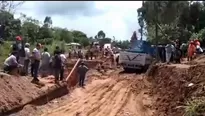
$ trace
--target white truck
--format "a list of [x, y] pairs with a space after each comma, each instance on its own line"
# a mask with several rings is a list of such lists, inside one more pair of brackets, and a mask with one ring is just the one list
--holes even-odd
[[137, 41], [139, 42], [135, 42], [135, 47], [132, 47], [132, 49], [125, 51], [121, 51], [119, 57], [119, 62], [123, 67], [125, 71], [127, 71], [131, 69], [143, 69], [141, 70], [146, 71], [151, 63], [152, 63], [152, 56], [151, 52], [153, 52], [153, 49], [151, 49], [151, 45], [149, 46], [148, 44], [144, 44], [144, 41]]

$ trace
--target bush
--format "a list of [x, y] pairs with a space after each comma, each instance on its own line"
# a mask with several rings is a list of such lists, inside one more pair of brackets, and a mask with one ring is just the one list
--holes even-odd
[[185, 108], [185, 116], [204, 116], [204, 114], [203, 114], [205, 111], [205, 97], [201, 97], [199, 98], [195, 98], [191, 100], [187, 101]]
[[11, 48], [12, 42], [4, 42], [4, 43], [0, 45], [0, 67], [4, 66], [3, 65], [4, 60], [8, 57], [11, 51]]

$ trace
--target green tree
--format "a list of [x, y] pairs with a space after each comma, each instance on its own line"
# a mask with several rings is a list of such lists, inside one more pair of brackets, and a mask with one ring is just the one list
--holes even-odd
[[103, 39], [107, 36], [106, 35], [101, 29], [97, 34], [97, 38], [99, 39]]
[[6, 11], [1, 11], [0, 14], [0, 24], [4, 27], [3, 31], [2, 35], [3, 34], [4, 41], [5, 40], [14, 40], [12, 39], [16, 37], [15, 36], [20, 34], [21, 26], [21, 21], [17, 19], [14, 19], [14, 18], [13, 14], [10, 13]]
[[51, 17], [47, 16], [46, 16], [44, 20], [44, 27], [49, 28], [50, 28], [52, 24], [52, 20]]
[[66, 29], [62, 29], [60, 34], [60, 38], [62, 38], [59, 40], [63, 40], [68, 43], [73, 42], [73, 37], [74, 39], [72, 32], [71, 32]]
[[[146, 29], [147, 31], [146, 35], [147, 35], [148, 40], [152, 42], [156, 41], [155, 34], [155, 24], [157, 24], [160, 30], [159, 34], [159, 38], [156, 39], [161, 43], [165, 43], [173, 39], [179, 39], [182, 41], [188, 41], [190, 37], [193, 32], [197, 32], [205, 27], [201, 25], [204, 24], [204, 20], [201, 19], [205, 19], [205, 16], [199, 16], [202, 14], [204, 6], [203, 3], [197, 2], [190, 4], [190, 2], [186, 1], [160, 1], [156, 2], [150, 1], [146, 1], [142, 7], [138, 9], [138, 13], [139, 17], [142, 17], [146, 24], [145, 30]], [[158, 20], [156, 22], [156, 16], [158, 16]]]

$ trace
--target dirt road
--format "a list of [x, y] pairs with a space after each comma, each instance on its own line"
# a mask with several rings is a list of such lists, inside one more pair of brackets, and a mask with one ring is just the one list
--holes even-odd
[[65, 100], [63, 104], [65, 104], [52, 109], [51, 109], [47, 112], [41, 115], [44, 116], [98, 116], [151, 116], [153, 112], [151, 108], [153, 98], [150, 97], [147, 93], [147, 86], [144, 85], [143, 79], [141, 75], [131, 74], [121, 74], [115, 73], [117, 74], [113, 74], [111, 77], [104, 79], [100, 79], [94, 80], [83, 88], [77, 88], [70, 94], [69, 99]]

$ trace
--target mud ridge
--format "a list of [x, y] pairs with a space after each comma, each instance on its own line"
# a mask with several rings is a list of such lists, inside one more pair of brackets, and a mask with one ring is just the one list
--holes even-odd
[[[179, 106], [184, 106], [186, 101], [190, 99], [191, 97], [196, 96], [202, 96], [203, 91], [203, 86], [200, 85], [205, 83], [205, 78], [204, 80], [205, 75], [204, 68], [205, 70], [205, 65], [194, 65], [180, 64], [174, 65], [176, 64], [172, 64], [170, 65], [157, 65], [153, 66], [148, 75], [149, 75], [148, 79], [152, 84], [151, 83], [152, 88], [150, 94], [155, 95], [157, 98], [154, 106], [156, 111], [154, 115], [155, 116], [180, 116], [184, 115], [184, 108]], [[194, 84], [192, 85], [194, 86], [189, 86], [190, 83]]]
[[68, 89], [66, 84], [61, 84], [63, 85], [58, 85], [58, 87], [56, 88], [52, 88], [52, 90], [48, 89], [50, 90], [48, 91], [42, 95], [31, 101], [27, 103], [14, 108], [5, 112], [2, 112], [0, 115], [3, 116], [12, 114], [20, 111], [27, 105], [33, 105], [37, 106], [39, 105], [43, 105], [56, 98], [58, 98], [65, 95], [69, 93]]

